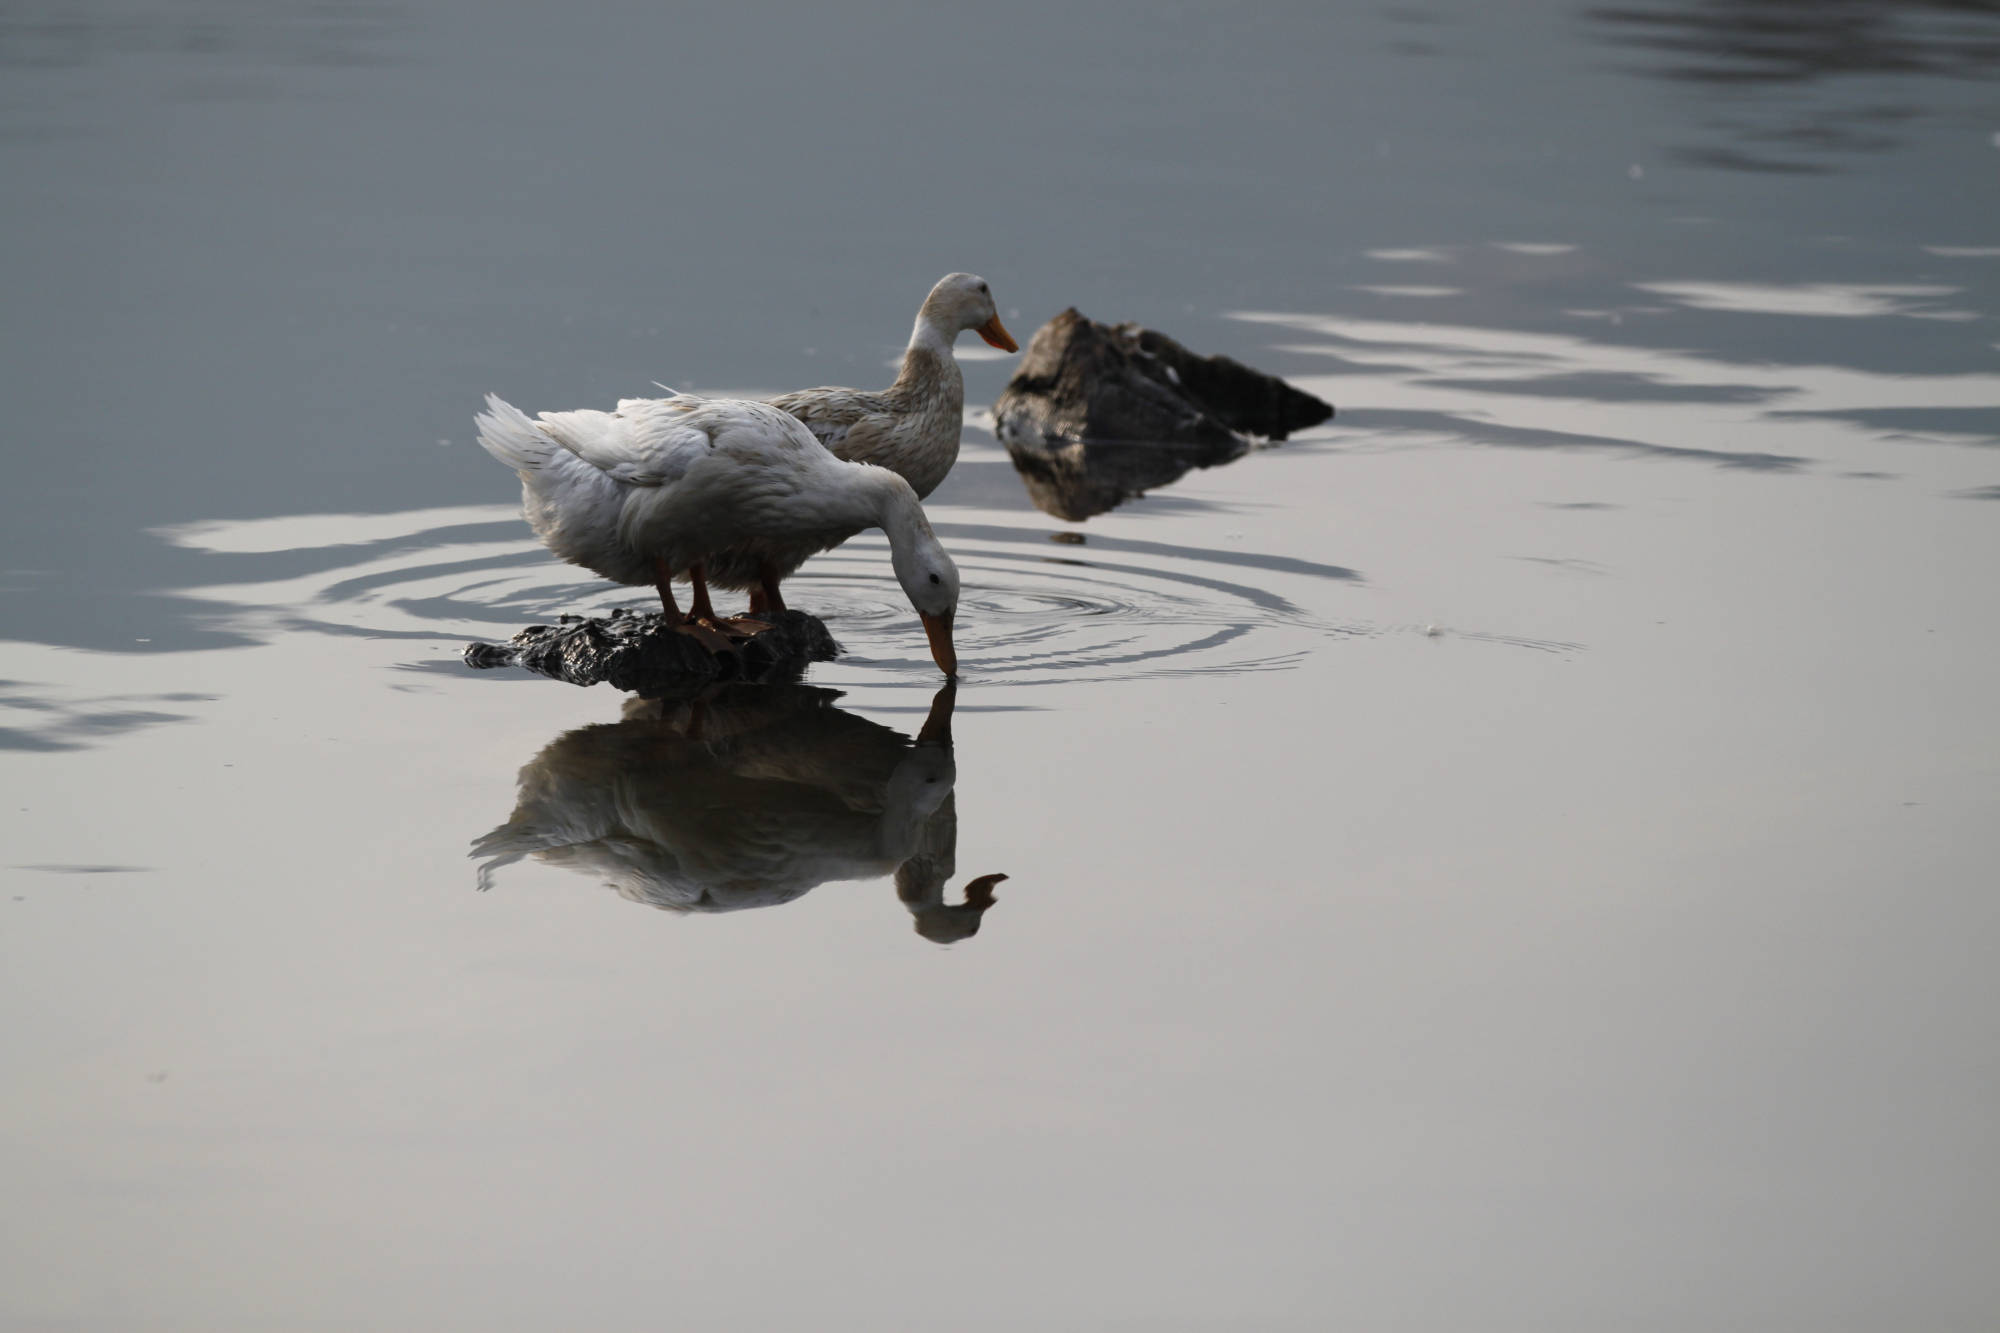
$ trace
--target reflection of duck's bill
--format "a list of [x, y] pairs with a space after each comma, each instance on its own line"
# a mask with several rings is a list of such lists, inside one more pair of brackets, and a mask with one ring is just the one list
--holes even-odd
[[983, 910], [993, 905], [996, 901], [992, 886], [1009, 878], [1006, 873], [995, 873], [982, 876], [968, 882], [965, 887], [965, 905]]
[[943, 746], [949, 748], [952, 744], [951, 723], [956, 687], [956, 681], [949, 681], [935, 693], [929, 713], [917, 737], [917, 743]]
[[990, 874], [968, 882], [965, 887], [965, 902], [955, 905], [934, 901], [908, 904], [914, 916], [913, 925], [918, 934], [935, 943], [949, 945], [978, 934], [985, 912], [996, 903], [991, 885], [1009, 878], [1004, 874]]
[[920, 617], [927, 635], [934, 660], [948, 678], [956, 678], [956, 656], [952, 638], [952, 615], [948, 612], [942, 615], [934, 615], [920, 612]]
[[1018, 351], [1018, 344], [1005, 328], [996, 314], [975, 330], [985, 342], [994, 347], [1010, 353]]

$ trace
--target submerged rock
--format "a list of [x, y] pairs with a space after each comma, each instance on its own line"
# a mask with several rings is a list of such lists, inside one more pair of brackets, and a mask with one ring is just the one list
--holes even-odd
[[1251, 434], [1275, 440], [1329, 419], [1335, 410], [1325, 401], [1225, 356], [1201, 357], [1165, 334], [1130, 323], [1107, 327], [1069, 308], [1044, 325], [1034, 335], [1015, 374], [995, 405], [996, 431], [1039, 508], [1059, 517], [1078, 520], [1109, 509], [1131, 496], [1177, 479], [1189, 469], [1232, 461], [1251, 449]]
[[606, 681], [619, 690], [654, 697], [717, 681], [795, 681], [810, 662], [832, 660], [840, 650], [822, 621], [800, 610], [759, 614], [771, 627], [734, 643], [732, 652], [714, 652], [692, 635], [665, 625], [662, 613], [636, 613], [620, 607], [605, 617], [562, 617], [555, 626], [531, 626], [514, 635], [506, 645], [472, 643], [463, 652], [467, 665], [481, 670], [511, 665], [584, 687]]

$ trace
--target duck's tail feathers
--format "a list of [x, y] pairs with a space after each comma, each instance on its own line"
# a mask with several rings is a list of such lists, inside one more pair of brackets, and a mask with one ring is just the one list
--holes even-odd
[[513, 820], [497, 827], [473, 842], [469, 854], [471, 858], [484, 858], [477, 869], [477, 888], [483, 893], [492, 887], [496, 872], [502, 868], [519, 862], [533, 853], [561, 845], [561, 838], [538, 834], [535, 830], [519, 828]]
[[490, 392], [486, 397], [487, 410], [476, 416], [479, 443], [495, 458], [518, 472], [540, 471], [553, 455], [561, 450], [561, 446], [522, 411]]

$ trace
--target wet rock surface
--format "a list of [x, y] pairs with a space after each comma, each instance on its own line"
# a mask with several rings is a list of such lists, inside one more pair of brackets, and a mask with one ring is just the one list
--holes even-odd
[[1200, 356], [1163, 333], [1134, 324], [1105, 325], [1084, 317], [1072, 306], [1038, 328], [994, 410], [1001, 434], [1039, 442], [1093, 440], [1166, 442], [1217, 449], [1246, 444], [1249, 434], [1277, 440], [1333, 417], [1334, 407], [1274, 376], [1263, 374], [1227, 356]]
[[678, 694], [694, 686], [723, 681], [796, 681], [811, 662], [832, 660], [840, 650], [822, 620], [802, 611], [769, 612], [756, 617], [770, 627], [733, 642], [729, 651], [714, 651], [697, 636], [665, 624], [661, 613], [639, 613], [620, 608], [603, 617], [561, 616], [555, 625], [530, 626], [504, 644], [472, 643], [463, 651], [466, 665], [479, 669], [514, 666], [577, 685], [612, 684], [614, 688], [648, 697]]
[[1067, 308], [1035, 333], [1015, 374], [995, 405], [996, 431], [1039, 508], [1072, 521], [1105, 511], [1134, 495], [1174, 481], [1190, 469], [1233, 461], [1251, 449], [1251, 435], [1276, 440], [1331, 418], [1334, 408], [1316, 397], [1225, 356], [1201, 357], [1163, 333], [1133, 324], [1103, 325]]

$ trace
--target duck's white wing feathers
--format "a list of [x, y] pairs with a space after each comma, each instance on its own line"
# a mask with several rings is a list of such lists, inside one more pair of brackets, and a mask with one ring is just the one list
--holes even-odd
[[685, 397], [673, 399], [622, 399], [615, 412], [580, 410], [542, 413], [536, 423], [552, 438], [579, 458], [619, 481], [634, 486], [658, 487], [678, 481], [696, 461], [707, 456], [714, 446], [711, 424], [691, 406], [701, 401]]

